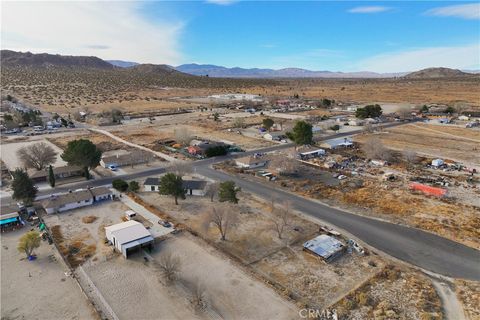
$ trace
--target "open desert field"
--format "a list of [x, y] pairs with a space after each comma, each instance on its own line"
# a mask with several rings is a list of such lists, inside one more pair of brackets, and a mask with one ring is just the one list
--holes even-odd
[[198, 103], [168, 99], [181, 97], [186, 98], [207, 96], [212, 94], [233, 93], [242, 93], [259, 94], [269, 98], [287, 98], [297, 94], [302, 98], [327, 98], [345, 102], [366, 103], [374, 101], [382, 101], [386, 103], [400, 103], [407, 102], [415, 104], [432, 103], [452, 104], [458, 102], [465, 102], [479, 107], [479, 96], [477, 92], [480, 81], [479, 77], [434, 80], [430, 79], [299, 79], [292, 80], [240, 79], [196, 77], [178, 73], [165, 75], [165, 70], [143, 70], [136, 72], [125, 70], [54, 69], [30, 69], [2, 68], [2, 88], [22, 100], [38, 107], [42, 110], [67, 114], [87, 108], [95, 112], [117, 108], [127, 112], [170, 110], [188, 107], [195, 107]]
[[[384, 144], [388, 148], [401, 151], [406, 150], [412, 150], [419, 154], [424, 155], [457, 161], [480, 169], [480, 158], [478, 155], [480, 151], [480, 130], [464, 128], [451, 125], [434, 125], [421, 123], [423, 124], [410, 124], [387, 130], [376, 135]], [[358, 135], [355, 139], [360, 142], [366, 141], [371, 135]]]

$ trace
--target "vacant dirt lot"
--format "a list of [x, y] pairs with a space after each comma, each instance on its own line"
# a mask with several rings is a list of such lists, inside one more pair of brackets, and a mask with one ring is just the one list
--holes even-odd
[[102, 134], [96, 133], [86, 133], [81, 135], [71, 136], [64, 136], [52, 138], [48, 138], [49, 141], [54, 144], [61, 149], [65, 149], [67, 145], [70, 141], [81, 139], [86, 139], [91, 141], [103, 152], [115, 150], [123, 149], [127, 150], [132, 148], [127, 146], [122, 143]]
[[[380, 138], [386, 147], [396, 150], [411, 150], [421, 154], [444, 159], [449, 159], [480, 168], [480, 157], [477, 156], [480, 151], [480, 130], [463, 128], [454, 126], [446, 125], [413, 124], [396, 127], [392, 129], [388, 129], [384, 132], [379, 134], [375, 134], [376, 137]], [[372, 135], [358, 135], [355, 139], [362, 143]]]
[[138, 254], [133, 256], [127, 260], [122, 256], [118, 254], [111, 259], [83, 267], [95, 285], [102, 294], [117, 316], [121, 319], [143, 319], [147, 320], [160, 319], [202, 319], [202, 316], [197, 316], [186, 297], [180, 296], [170, 287], [164, 286], [159, 280], [160, 275], [157, 270], [149, 265], [144, 264], [142, 255]]
[[161, 243], [158, 249], [153, 255], [156, 260], [165, 251], [173, 252], [180, 257], [182, 262], [181, 277], [186, 283], [193, 283], [199, 280], [205, 287], [208, 303], [215, 312], [225, 319], [291, 319], [296, 318], [297, 310], [295, 306], [280, 297], [270, 288], [252, 278], [236, 266], [226, 257], [199, 239], [187, 234], [177, 236]]
[[9, 169], [10, 170], [14, 170], [15, 168], [22, 167], [22, 165], [18, 158], [16, 153], [20, 148], [24, 147], [41, 142], [47, 143], [49, 145], [57, 152], [57, 157], [56, 161], [52, 166], [61, 166], [66, 165], [66, 162], [62, 160], [60, 156], [63, 150], [54, 144], [53, 144], [46, 139], [41, 139], [43, 140], [27, 141], [23, 142], [2, 144], [1, 147], [1, 157]]
[[42, 241], [40, 248], [36, 249], [37, 259], [33, 261], [26, 261], [24, 253], [20, 253], [16, 248], [19, 238], [30, 229], [26, 227], [21, 230], [2, 234], [1, 241], [1, 319], [37, 319], [44, 320], [83, 319], [98, 319], [93, 309], [73, 279], [64, 275], [68, 270], [63, 264], [54, 246]]

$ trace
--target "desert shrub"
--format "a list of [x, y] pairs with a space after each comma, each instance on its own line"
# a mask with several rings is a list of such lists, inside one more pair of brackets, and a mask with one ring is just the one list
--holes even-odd
[[370, 305], [371, 301], [371, 300], [367, 293], [363, 292], [361, 292], [356, 296], [356, 300], [359, 305], [362, 306]]
[[351, 310], [355, 309], [357, 304], [356, 303], [355, 299], [352, 299], [351, 297], [347, 297], [342, 301], [341, 306], [346, 310]]

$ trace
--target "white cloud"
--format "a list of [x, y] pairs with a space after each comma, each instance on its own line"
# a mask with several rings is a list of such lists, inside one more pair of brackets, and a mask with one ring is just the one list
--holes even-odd
[[428, 15], [447, 17], [456, 17], [466, 19], [480, 19], [480, 3], [473, 3], [469, 4], [466, 4], [441, 7], [431, 9], [426, 12], [427, 16]]
[[149, 22], [140, 13], [141, 7], [138, 3], [132, 2], [43, 2], [2, 2], [2, 45], [2, 49], [8, 49], [22, 51], [43, 52], [74, 55], [97, 55], [104, 59], [118, 59], [141, 62], [176, 64], [182, 60], [178, 42], [183, 25], [180, 21], [161, 21]]
[[383, 6], [359, 6], [361, 7], [356, 7], [349, 10], [347, 11], [350, 13], [362, 13], [360, 14], [376, 13], [383, 12], [391, 10], [391, 8]]
[[477, 42], [469, 45], [452, 47], [437, 47], [419, 48], [410, 50], [386, 53], [374, 56], [360, 61], [356, 66], [356, 70], [365, 70], [377, 72], [397, 72], [412, 71], [432, 67], [444, 67], [462, 69], [476, 69], [480, 68], [480, 46]]
[[206, 3], [214, 4], [218, 5], [222, 5], [224, 6], [233, 4], [239, 1], [237, 0], [206, 0]]

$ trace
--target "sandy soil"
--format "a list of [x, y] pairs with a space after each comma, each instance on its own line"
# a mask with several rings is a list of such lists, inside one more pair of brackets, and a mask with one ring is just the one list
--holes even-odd
[[28, 146], [36, 143], [43, 142], [51, 146], [57, 153], [57, 159], [53, 166], [61, 166], [66, 165], [66, 162], [62, 160], [60, 156], [63, 151], [62, 149], [45, 139], [40, 140], [29, 141], [14, 143], [2, 144], [0, 148], [1, 150], [1, 155], [2, 159], [10, 170], [14, 170], [14, 169], [22, 166], [16, 154], [16, 153], [20, 148]]
[[284, 300], [271, 289], [251, 278], [212, 248], [207, 246], [200, 241], [188, 235], [182, 235], [161, 243], [157, 254], [153, 254], [156, 259], [165, 249], [176, 253], [182, 260], [182, 266], [181, 277], [188, 282], [193, 282], [199, 279], [205, 285], [208, 302], [216, 312], [224, 319], [293, 319], [297, 317], [297, 311], [295, 306]]
[[68, 270], [63, 264], [57, 252], [52, 245], [42, 242], [40, 248], [36, 249], [37, 260], [30, 262], [25, 259], [24, 254], [19, 252], [16, 248], [19, 239], [29, 228], [2, 234], [1, 239], [1, 319], [29, 319], [52, 320], [75, 319], [98, 319], [93, 309], [73, 279], [64, 275]]
[[158, 281], [159, 273], [153, 268], [144, 264], [142, 255], [138, 254], [133, 256], [127, 260], [122, 257], [124, 256], [117, 255], [112, 259], [90, 266], [85, 266], [84, 269], [98, 289], [102, 294], [117, 316], [121, 319], [198, 319], [202, 317], [195, 315], [194, 311], [186, 298], [176, 295], [172, 288], [165, 286]]

